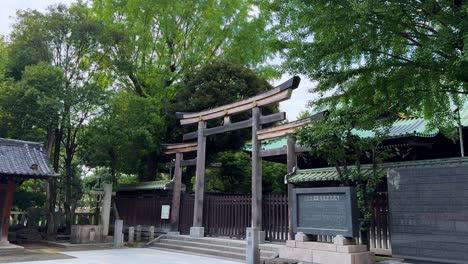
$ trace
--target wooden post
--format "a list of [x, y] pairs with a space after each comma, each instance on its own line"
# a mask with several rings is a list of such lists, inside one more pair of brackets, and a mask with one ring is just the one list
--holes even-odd
[[171, 229], [170, 227], [171, 232], [178, 232], [179, 222], [180, 203], [181, 189], [182, 169], [181, 162], [183, 159], [183, 153], [176, 153], [175, 168], [174, 173], [173, 184], [172, 197], [171, 220]]
[[252, 224], [251, 226], [260, 230], [262, 229], [262, 160], [260, 154], [260, 145], [261, 143], [258, 139], [257, 130], [261, 129], [259, 123], [260, 115], [260, 110], [257, 106], [252, 109]]
[[[295, 149], [295, 140], [290, 136], [288, 136], [287, 141], [287, 170], [290, 174], [297, 165], [297, 157]], [[294, 240], [294, 236], [292, 228], [292, 216], [293, 218], [292, 211], [292, 197], [293, 185], [290, 183], [288, 183], [288, 240]]]
[[204, 187], [205, 171], [205, 160], [206, 138], [204, 132], [206, 126], [206, 122], [201, 119], [198, 123], [198, 139], [197, 143], [196, 180], [196, 185], [194, 205], [194, 211], [193, 226], [191, 227], [190, 234], [193, 237], [204, 237], [203, 218]]
[[1, 212], [0, 223], [1, 224], [0, 229], [0, 246], [5, 246], [9, 245], [8, 237], [9, 225], [12, 204], [13, 202], [13, 195], [15, 188], [15, 184], [13, 179], [8, 179], [4, 186], [5, 190], [3, 190], [0, 199]]
[[257, 132], [260, 128], [259, 119], [260, 121], [260, 110], [257, 106], [252, 109], [252, 209], [252, 217], [251, 228], [247, 228], [246, 233], [246, 264], [256, 264], [260, 263], [260, 251], [259, 244], [264, 242], [264, 232], [262, 232], [262, 160], [260, 154], [261, 143], [258, 138]]

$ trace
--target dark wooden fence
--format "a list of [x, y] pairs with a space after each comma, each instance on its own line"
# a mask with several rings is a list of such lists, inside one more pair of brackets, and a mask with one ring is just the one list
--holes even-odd
[[[219, 236], [243, 239], [246, 234], [246, 228], [250, 226], [251, 216], [251, 195], [227, 195], [205, 194], [204, 213], [203, 225], [208, 236]], [[169, 220], [160, 220], [161, 205], [171, 205], [171, 196], [154, 196], [135, 198], [117, 198], [116, 200], [120, 215], [126, 226], [151, 225], [158, 229], [169, 230]], [[283, 241], [287, 240], [288, 218], [288, 206], [287, 195], [263, 195], [263, 228], [266, 234], [266, 239], [272, 241]], [[389, 254], [390, 245], [389, 240], [388, 209], [387, 192], [378, 192], [374, 200], [373, 221], [369, 234], [372, 248], [381, 254]], [[193, 221], [193, 213], [194, 195], [184, 194], [181, 199], [179, 230], [182, 234], [188, 234]], [[321, 237], [320, 241], [331, 242], [331, 237]]]
[[170, 227], [170, 219], [161, 219], [161, 209], [162, 205], [170, 205], [173, 197], [166, 195], [146, 195], [140, 198], [130, 197], [116, 197], [116, 203], [120, 218], [124, 220], [124, 226], [135, 226], [139, 225], [146, 226], [155, 226], [155, 228], [162, 230], [168, 230]]

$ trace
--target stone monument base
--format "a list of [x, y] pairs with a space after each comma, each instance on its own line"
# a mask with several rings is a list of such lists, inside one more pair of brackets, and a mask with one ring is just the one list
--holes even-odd
[[191, 227], [190, 230], [190, 237], [198, 238], [200, 237], [204, 237], [204, 227]]
[[73, 244], [82, 244], [101, 243], [106, 242], [107, 238], [102, 235], [103, 231], [102, 226], [98, 225], [73, 225], [71, 228], [70, 243]]
[[374, 253], [367, 251], [366, 245], [345, 245], [326, 243], [306, 241], [304, 242], [292, 240], [288, 240], [285, 247], [279, 249], [279, 258], [290, 259], [305, 263], [324, 264], [374, 264], [375, 260]]

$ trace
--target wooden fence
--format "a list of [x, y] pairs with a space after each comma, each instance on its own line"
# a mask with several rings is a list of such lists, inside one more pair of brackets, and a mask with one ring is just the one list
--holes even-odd
[[[251, 197], [247, 195], [227, 195], [205, 194], [204, 205], [204, 214], [203, 225], [208, 236], [218, 236], [244, 239], [246, 234], [246, 228], [250, 226], [251, 216]], [[160, 196], [155, 195], [138, 198], [117, 198], [116, 202], [120, 215], [126, 226], [151, 225], [163, 231], [169, 229], [169, 220], [160, 220], [161, 205], [171, 205], [171, 196]], [[288, 204], [287, 195], [263, 195], [263, 227], [268, 241], [283, 241], [287, 240], [288, 220]], [[369, 233], [371, 247], [381, 254], [389, 254], [390, 246], [387, 193], [381, 191], [375, 195], [372, 224]], [[179, 230], [182, 234], [188, 234], [193, 221], [193, 213], [194, 195], [184, 194], [181, 199]], [[331, 242], [331, 237], [321, 236], [319, 241]]]
[[133, 197], [116, 197], [116, 203], [120, 218], [124, 220], [124, 226], [135, 226], [139, 225], [146, 226], [153, 226], [157, 229], [164, 231], [170, 228], [170, 219], [161, 219], [161, 209], [162, 205], [170, 205], [173, 197], [166, 195], [146, 195], [137, 200]]

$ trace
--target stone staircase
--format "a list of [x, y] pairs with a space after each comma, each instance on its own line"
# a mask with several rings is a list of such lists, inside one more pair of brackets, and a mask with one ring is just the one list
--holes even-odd
[[[245, 262], [245, 250], [246, 246], [245, 241], [241, 240], [218, 238], [202, 237], [204, 238], [193, 238], [189, 236], [185, 236], [181, 235], [177, 236], [168, 235], [164, 235], [157, 241], [148, 246], [149, 248], [182, 252], [190, 254], [204, 255], [212, 257], [234, 260], [241, 262]], [[283, 245], [267, 243], [260, 245], [260, 253], [262, 261], [277, 257], [278, 255], [279, 248], [283, 247]]]

